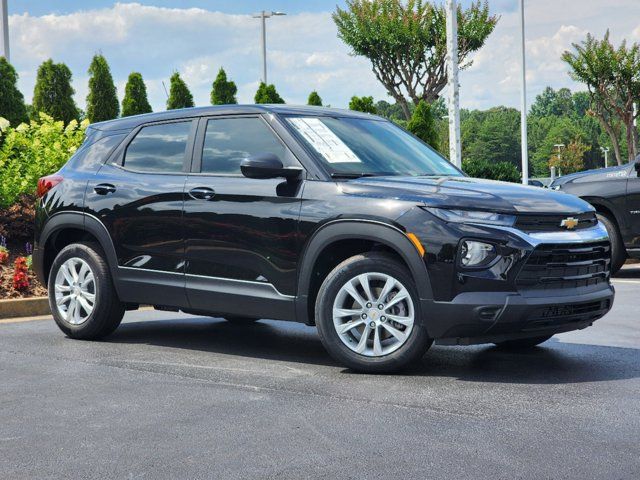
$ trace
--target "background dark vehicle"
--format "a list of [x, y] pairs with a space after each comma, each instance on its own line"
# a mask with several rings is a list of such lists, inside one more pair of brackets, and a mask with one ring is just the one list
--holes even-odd
[[47, 282], [54, 319], [66, 334], [75, 338], [100, 338], [117, 328], [125, 311], [147, 303], [163, 309], [222, 316], [235, 323], [264, 318], [300, 321], [317, 326], [324, 345], [335, 358], [351, 368], [367, 371], [391, 371], [420, 358], [433, 341], [451, 344], [493, 343], [512, 348], [526, 348], [542, 343], [556, 333], [584, 328], [610, 310], [614, 293], [609, 281], [610, 243], [591, 206], [576, 197], [544, 189], [468, 178], [422, 142], [382, 118], [359, 113], [317, 108], [280, 106], [225, 106], [182, 110], [121, 119], [90, 126], [85, 144], [58, 174], [40, 179], [34, 264], [40, 278]]
[[552, 182], [550, 188], [573, 194], [589, 202], [595, 207], [599, 219], [607, 229], [612, 245], [612, 269], [613, 273], [617, 272], [628, 258], [640, 258], [640, 156], [633, 162], [625, 165], [581, 172], [561, 177]]

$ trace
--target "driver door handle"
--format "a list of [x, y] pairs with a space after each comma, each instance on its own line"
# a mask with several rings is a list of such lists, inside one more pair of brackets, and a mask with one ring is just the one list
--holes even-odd
[[215, 196], [215, 191], [208, 187], [197, 187], [189, 190], [189, 196], [194, 199], [201, 200], [212, 200]]

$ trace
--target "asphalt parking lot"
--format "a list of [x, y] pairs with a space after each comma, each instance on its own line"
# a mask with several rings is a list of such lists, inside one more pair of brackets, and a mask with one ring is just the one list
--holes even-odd
[[584, 478], [640, 479], [640, 265], [626, 269], [614, 282], [618, 295], [612, 312], [587, 330], [558, 336], [529, 354], [507, 353], [488, 346], [432, 348], [420, 365], [400, 375], [376, 376], [355, 374], [334, 363], [324, 350], [313, 327], [266, 320], [250, 326], [233, 326], [221, 320], [148, 310], [128, 313], [121, 328], [104, 343], [67, 340], [50, 318], [0, 322], [0, 478], [32, 478], [279, 478], [395, 478]]

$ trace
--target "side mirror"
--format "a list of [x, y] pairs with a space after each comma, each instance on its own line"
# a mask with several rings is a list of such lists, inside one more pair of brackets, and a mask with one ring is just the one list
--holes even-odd
[[248, 178], [259, 179], [266, 179], [283, 177], [288, 180], [297, 178], [301, 175], [301, 170], [297, 168], [285, 168], [279, 158], [275, 155], [270, 153], [254, 155], [242, 161], [240, 165], [241, 171], [244, 176]]

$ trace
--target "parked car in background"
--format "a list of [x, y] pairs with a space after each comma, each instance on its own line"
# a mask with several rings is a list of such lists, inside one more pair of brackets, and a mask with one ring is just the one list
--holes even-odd
[[395, 370], [421, 358], [434, 340], [446, 344], [494, 343], [514, 350], [534, 347], [557, 333], [586, 328], [611, 309], [614, 293], [609, 281], [610, 245], [606, 230], [598, 223], [593, 206], [574, 196], [539, 188], [469, 178], [421, 140], [382, 118], [357, 112], [308, 107], [250, 105], [188, 109], [124, 118], [90, 126], [84, 145], [59, 172], [39, 181], [34, 264], [40, 279], [48, 286], [52, 314], [60, 329], [72, 338], [96, 339], [116, 330], [126, 310], [145, 304], [161, 309], [227, 318], [230, 322], [245, 322], [263, 318], [298, 321], [317, 326], [323, 344], [335, 359], [356, 370], [374, 372]]
[[586, 171], [560, 177], [553, 181], [550, 188], [578, 196], [593, 205], [596, 210], [599, 221], [607, 228], [612, 245], [612, 269], [613, 273], [617, 272], [622, 266], [627, 258], [640, 258], [640, 155], [635, 161], [625, 165]]

